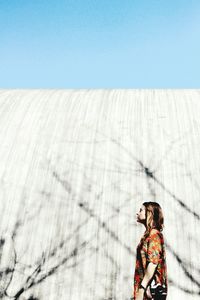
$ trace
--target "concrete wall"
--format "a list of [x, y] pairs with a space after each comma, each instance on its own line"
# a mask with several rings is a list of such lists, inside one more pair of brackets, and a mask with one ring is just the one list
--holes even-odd
[[2, 299], [77, 300], [128, 300], [132, 295], [133, 278], [135, 263], [135, 249], [144, 230], [135, 220], [136, 213], [144, 201], [158, 201], [163, 208], [165, 219], [164, 235], [166, 244], [169, 285], [169, 300], [185, 300], [200, 299], [200, 241], [198, 237], [200, 226], [200, 90], [116, 90], [0, 90], [0, 230], [1, 234], [0, 247], [0, 291]]

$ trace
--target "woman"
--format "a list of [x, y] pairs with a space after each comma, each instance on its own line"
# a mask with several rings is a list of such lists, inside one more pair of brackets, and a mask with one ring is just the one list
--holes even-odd
[[137, 217], [137, 221], [145, 226], [145, 231], [137, 248], [136, 262], [134, 280], [134, 284], [133, 299], [138, 300], [154, 299], [155, 300], [162, 300], [166, 299], [167, 295], [167, 277], [166, 256], [165, 252], [164, 241], [162, 233], [164, 221], [162, 210], [159, 204], [155, 202], [144, 202], [139, 211], [136, 215]]

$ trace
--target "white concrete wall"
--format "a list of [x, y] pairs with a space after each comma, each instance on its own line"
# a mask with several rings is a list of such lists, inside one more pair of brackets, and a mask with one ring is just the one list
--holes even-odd
[[143, 201], [158, 201], [164, 210], [165, 222], [164, 236], [166, 241], [169, 284], [169, 300], [185, 300], [200, 299], [200, 241], [198, 236], [200, 227], [200, 91], [196, 90], [0, 90], [0, 223], [1, 238], [0, 249], [0, 290], [2, 299], [77, 300], [128, 300], [132, 295], [132, 288], [135, 263], [135, 249], [144, 230], [135, 220], [135, 215]]

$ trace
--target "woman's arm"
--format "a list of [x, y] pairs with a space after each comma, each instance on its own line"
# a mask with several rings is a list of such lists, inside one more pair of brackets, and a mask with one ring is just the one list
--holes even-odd
[[[145, 273], [144, 277], [141, 283], [141, 284], [145, 289], [146, 291], [149, 282], [152, 278], [156, 269], [157, 266], [158, 265], [151, 262], [148, 265], [146, 270]], [[139, 288], [138, 295], [137, 293], [136, 300], [143, 300], [144, 294], [144, 290], [143, 288]], [[151, 295], [147, 293], [147, 296], [149, 296]]]
[[145, 273], [144, 277], [141, 283], [142, 285], [142, 286], [146, 288], [149, 282], [152, 278], [156, 269], [157, 266], [158, 265], [151, 262], [148, 265], [146, 270]]
[[148, 244], [147, 255], [147, 268], [146, 268], [144, 277], [141, 283], [145, 288], [147, 287], [155, 272], [157, 266], [160, 260], [161, 255], [162, 251], [161, 238], [159, 234], [157, 233], [150, 235], [150, 236]]

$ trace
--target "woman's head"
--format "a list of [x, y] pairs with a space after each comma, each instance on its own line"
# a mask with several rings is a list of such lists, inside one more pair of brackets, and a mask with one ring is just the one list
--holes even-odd
[[147, 231], [149, 231], [154, 228], [158, 229], [160, 231], [164, 230], [163, 229], [164, 223], [164, 219], [162, 210], [160, 206], [157, 202], [144, 202], [141, 207], [139, 212], [137, 215], [137, 221], [145, 225]]
[[144, 202], [143, 204], [145, 207], [146, 222], [146, 226], [147, 230], [154, 228], [158, 229], [160, 231], [164, 230], [163, 229], [164, 223], [164, 219], [162, 210], [160, 206], [157, 202]]

